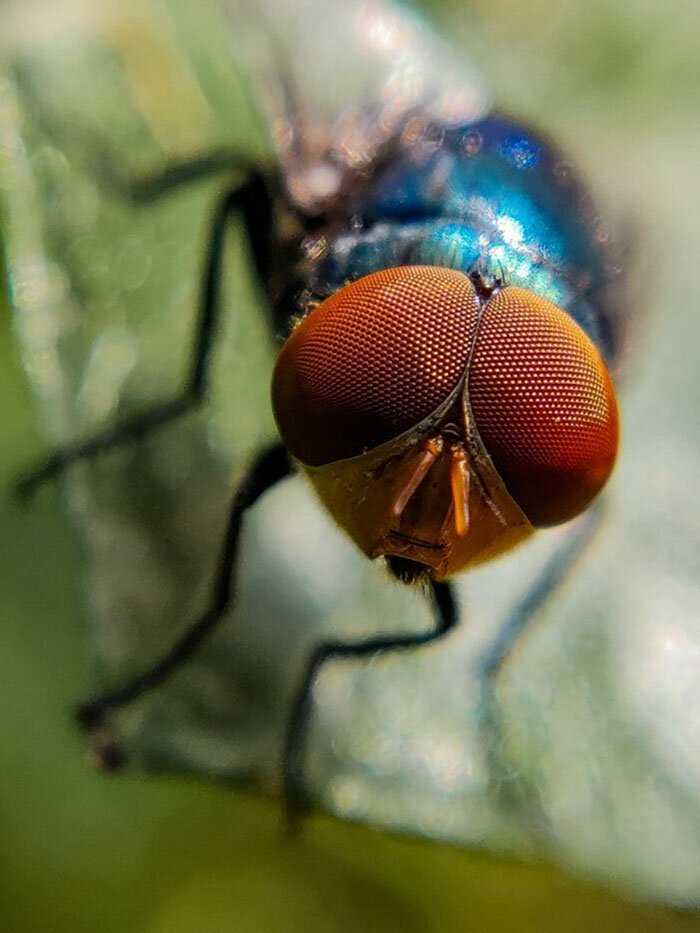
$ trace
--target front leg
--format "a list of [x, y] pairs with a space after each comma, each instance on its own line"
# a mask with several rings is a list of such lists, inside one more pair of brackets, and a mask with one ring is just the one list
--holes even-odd
[[[522, 809], [525, 790], [514, 781], [511, 769], [506, 766], [505, 746], [506, 742], [504, 717], [497, 695], [498, 676], [518, 645], [522, 642], [544, 608], [570, 576], [601, 528], [605, 512], [604, 502], [599, 502], [569, 528], [567, 534], [526, 591], [499, 626], [491, 642], [478, 661], [479, 702], [478, 721], [483, 747], [488, 763], [490, 776], [501, 805], [508, 809]], [[538, 812], [539, 803], [530, 796], [526, 802], [531, 812]]]
[[458, 609], [450, 583], [430, 581], [430, 594], [435, 620], [435, 628], [427, 632], [407, 635], [380, 636], [353, 642], [330, 641], [320, 643], [313, 651], [307, 663], [304, 675], [293, 703], [288, 723], [282, 763], [284, 800], [288, 825], [293, 829], [307, 806], [303, 777], [305, 742], [311, 713], [313, 685], [323, 664], [330, 659], [347, 658], [364, 658], [385, 652], [415, 648], [432, 642], [442, 637], [458, 623]]
[[223, 535], [218, 563], [212, 580], [210, 600], [206, 610], [186, 628], [184, 632], [152, 666], [113, 691], [96, 696], [81, 704], [77, 711], [78, 724], [91, 735], [94, 750], [102, 766], [108, 770], [120, 766], [123, 761], [123, 753], [106, 726], [110, 712], [127, 706], [158, 687], [189, 660], [220, 625], [236, 596], [238, 564], [242, 526], [246, 514], [266, 492], [291, 473], [291, 465], [285, 448], [277, 442], [257, 454], [233, 495]]

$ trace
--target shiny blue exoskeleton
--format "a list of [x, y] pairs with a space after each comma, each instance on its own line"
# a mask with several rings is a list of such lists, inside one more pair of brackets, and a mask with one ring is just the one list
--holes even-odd
[[[451, 47], [405, 6], [382, 0], [348, 0], [329, 9], [321, 0], [265, 0], [270, 28], [261, 32], [260, 45], [274, 49], [267, 72], [256, 78], [256, 87], [278, 88], [263, 104], [270, 114], [281, 182], [283, 210], [302, 220], [302, 236], [286, 256], [303, 255], [294, 273], [303, 296], [298, 309], [286, 307], [287, 315], [305, 311], [305, 302], [321, 300], [351, 281], [380, 269], [409, 264], [448, 266], [480, 277], [486, 285], [510, 284], [530, 289], [571, 314], [598, 346], [608, 364], [619, 356], [622, 294], [617, 258], [608, 232], [570, 160], [539, 133], [494, 109], [489, 93], [462, 53]], [[306, 28], [317, 21], [342, 39], [329, 45], [325, 31]], [[285, 308], [280, 305], [276, 323], [283, 333]]]
[[352, 228], [333, 237], [314, 277], [315, 292], [330, 294], [347, 282], [382, 268], [412, 264], [446, 266], [483, 276], [484, 281], [523, 286], [568, 311], [597, 344], [608, 361], [616, 352], [615, 310], [609, 306], [608, 288], [612, 273], [606, 230], [596, 215], [591, 200], [571, 168], [558, 151], [532, 130], [502, 115], [490, 115], [473, 124], [457, 128], [430, 127], [428, 143], [422, 140], [398, 147], [394, 158], [383, 167], [352, 206]]
[[[416, 264], [453, 267], [469, 275], [482, 296], [500, 285], [519, 285], [550, 300], [580, 323], [610, 361], [617, 357], [619, 344], [615, 268], [607, 232], [566, 158], [536, 133], [494, 111], [479, 78], [417, 16], [391, 0], [222, 0], [243, 53], [252, 53], [251, 86], [269, 92], [271, 158], [264, 164], [218, 150], [133, 182], [99, 158], [94, 177], [134, 203], [155, 200], [180, 185], [230, 167], [236, 177], [217, 199], [207, 243], [193, 351], [186, 383], [177, 394], [87, 438], [55, 450], [17, 483], [23, 497], [73, 463], [139, 439], [201, 404], [208, 390], [208, 366], [222, 306], [223, 246], [227, 226], [236, 218], [246, 232], [257, 280], [269, 299], [269, 318], [277, 337], [286, 337], [296, 316], [353, 280], [385, 268]], [[94, 753], [107, 769], [122, 765], [120, 745], [111, 738], [108, 716], [157, 687], [193, 656], [198, 647], [223, 619], [236, 595], [235, 575], [243, 517], [265, 492], [291, 473], [293, 464], [282, 442], [259, 450], [232, 497], [208, 606], [155, 663], [117, 689], [91, 698], [78, 709], [79, 724], [92, 735]], [[448, 581], [426, 578], [426, 565], [402, 559], [388, 564], [393, 575], [405, 582], [425, 578], [434, 618], [433, 630], [383, 635], [353, 642], [321, 640], [312, 651], [289, 712], [279, 775], [270, 775], [268, 750], [246, 776], [259, 772], [267, 789], [282, 778], [288, 813], [293, 818], [303, 800], [303, 755], [313, 687], [321, 665], [334, 659], [366, 657], [425, 644], [447, 634], [459, 621], [458, 603]], [[571, 531], [496, 632], [479, 663], [485, 724], [498, 720], [488, 685], [523, 629], [574, 562], [600, 522], [591, 511]], [[462, 474], [461, 496], [468, 505], [468, 490]], [[229, 715], [216, 709], [217, 724]], [[131, 476], [122, 489], [134, 489]]]

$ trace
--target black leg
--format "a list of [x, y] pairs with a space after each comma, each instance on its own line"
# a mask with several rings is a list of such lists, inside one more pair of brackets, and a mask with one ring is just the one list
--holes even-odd
[[309, 658], [300, 687], [295, 697], [288, 722], [283, 758], [283, 786], [287, 820], [290, 827], [294, 826], [305, 808], [305, 797], [303, 781], [303, 764], [306, 734], [311, 711], [312, 690], [321, 666], [330, 659], [347, 658], [362, 658], [389, 651], [411, 649], [431, 642], [444, 635], [458, 623], [458, 610], [450, 584], [443, 582], [430, 582], [431, 594], [435, 619], [435, 628], [424, 633], [383, 637], [379, 636], [356, 642], [325, 642], [318, 645]]
[[520, 814], [527, 813], [540, 827], [545, 818], [539, 811], [539, 802], [531, 797], [526, 789], [514, 781], [512, 770], [506, 766], [504, 724], [496, 692], [496, 683], [498, 675], [518, 643], [527, 632], [548, 600], [553, 597], [572, 572], [577, 562], [591, 543], [603, 523], [604, 503], [597, 503], [574, 525], [556, 553], [551, 557], [535, 580], [501, 625], [491, 643], [479, 661], [478, 670], [480, 690], [479, 726], [493, 788], [501, 806]]
[[[162, 684], [172, 673], [186, 662], [218, 625], [235, 597], [235, 574], [243, 515], [268, 490], [292, 471], [284, 445], [276, 444], [258, 454], [236, 491], [233, 498], [212, 585], [211, 599], [208, 608], [185, 632], [164, 656], [148, 670], [139, 675], [119, 689], [94, 698], [82, 704], [77, 711], [77, 718], [82, 727], [99, 737], [107, 713], [111, 710], [127, 705]], [[103, 742], [100, 750], [105, 765], [120, 763], [116, 750], [111, 743]]]
[[12, 70], [25, 107], [32, 121], [44, 136], [78, 162], [82, 169], [103, 191], [138, 206], [149, 204], [187, 185], [208, 178], [225, 171], [249, 173], [250, 159], [230, 147], [216, 147], [189, 157], [176, 159], [152, 172], [136, 175], [124, 164], [124, 160], [116, 154], [114, 145], [105, 140], [97, 128], [83, 123], [73, 115], [68, 119], [63, 119], [45, 105], [45, 96], [35, 87], [30, 71], [16, 63]]
[[189, 184], [212, 177], [223, 172], [240, 172], [247, 175], [250, 165], [250, 160], [237, 151], [221, 148], [209, 150], [185, 159], [173, 160], [155, 171], [135, 177], [121, 172], [107, 150], [95, 150], [93, 143], [94, 163], [89, 173], [95, 177], [100, 188], [137, 206], [148, 205]]
[[241, 186], [225, 194], [217, 204], [212, 224], [201, 287], [198, 321], [188, 377], [184, 386], [174, 397], [151, 407], [87, 439], [56, 450], [37, 466], [20, 477], [16, 485], [16, 494], [22, 498], [30, 497], [40, 485], [57, 475], [74, 462], [88, 459], [108, 450], [140, 439], [198, 406], [206, 395], [209, 360], [221, 306], [221, 285], [224, 241], [228, 222], [233, 215], [241, 215], [250, 240], [255, 267], [259, 275], [264, 276], [267, 269], [271, 215], [270, 198], [264, 175], [254, 171]]
[[491, 679], [496, 677], [518, 641], [547, 601], [565, 581], [574, 568], [576, 562], [593, 539], [601, 524], [604, 512], [603, 506], [599, 503], [592, 507], [573, 527], [557, 552], [552, 556], [531, 586], [500, 627], [489, 647], [480, 660], [479, 671], [482, 678]]

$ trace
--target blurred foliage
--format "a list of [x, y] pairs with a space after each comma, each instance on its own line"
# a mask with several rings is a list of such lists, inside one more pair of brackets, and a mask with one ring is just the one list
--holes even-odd
[[[617, 897], [543, 864], [519, 864], [384, 835], [320, 818], [310, 820], [301, 838], [287, 839], [282, 834], [277, 805], [212, 785], [134, 776], [107, 779], [91, 771], [67, 714], [73, 701], [87, 692], [90, 661], [84, 633], [84, 556], [70, 530], [64, 504], [56, 491], [47, 490], [25, 511], [3, 497], [0, 516], [3, 649], [0, 668], [6, 702], [0, 725], [3, 765], [0, 775], [0, 919], [4, 931], [191, 933], [381, 930], [570, 933], [589, 931], [679, 931], [700, 929], [700, 922], [692, 913], [622, 903]], [[659, 112], [664, 75], [679, 88], [692, 76], [683, 42], [675, 59], [659, 62], [653, 42], [663, 9], [630, 30], [620, 3], [591, 18], [596, 30], [587, 30], [588, 14], [581, 5], [580, 27], [557, 31], [557, 22], [572, 11], [545, 0], [525, 4], [481, 0], [476, 36], [460, 35], [511, 109], [542, 117], [550, 105], [565, 136], [580, 141], [587, 134], [579, 119], [586, 107], [606, 113], [612, 140], [598, 150], [584, 147], [584, 157], [593, 171], [608, 159], [626, 125], [642, 119], [651, 99]], [[8, 308], [1, 304], [0, 365], [2, 373], [0, 483], [7, 490], [15, 473], [45, 449], [45, 440], [35, 430], [31, 400], [9, 326]], [[566, 38], [556, 46], [563, 80], [553, 83], [538, 63], [538, 45]], [[450, 24], [460, 21], [460, 2], [434, 3], [436, 17]], [[602, 170], [603, 184], [614, 199], [620, 180]], [[609, 93], [638, 103], [621, 109], [605, 102]], [[666, 117], [669, 127], [687, 112], [682, 101]], [[581, 85], [567, 75], [593, 74], [591, 84]], [[489, 62], [489, 47], [498, 49], [499, 68]], [[682, 31], [682, 16], [664, 27]], [[579, 68], [563, 67], [572, 56], [579, 59]], [[573, 96], [582, 106], [566, 106]]]

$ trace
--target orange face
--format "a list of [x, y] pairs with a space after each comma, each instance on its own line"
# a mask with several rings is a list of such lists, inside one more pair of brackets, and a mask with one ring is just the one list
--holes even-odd
[[438, 579], [507, 550], [538, 527], [563, 523], [583, 511], [609, 478], [618, 446], [617, 404], [608, 371], [593, 343], [567, 314], [543, 298], [523, 289], [507, 287], [481, 298], [467, 275], [447, 268], [410, 266], [376, 272], [345, 287], [310, 312], [282, 347], [271, 387], [275, 415], [284, 443], [303, 466], [329, 510], [369, 556], [393, 553], [427, 565]]

